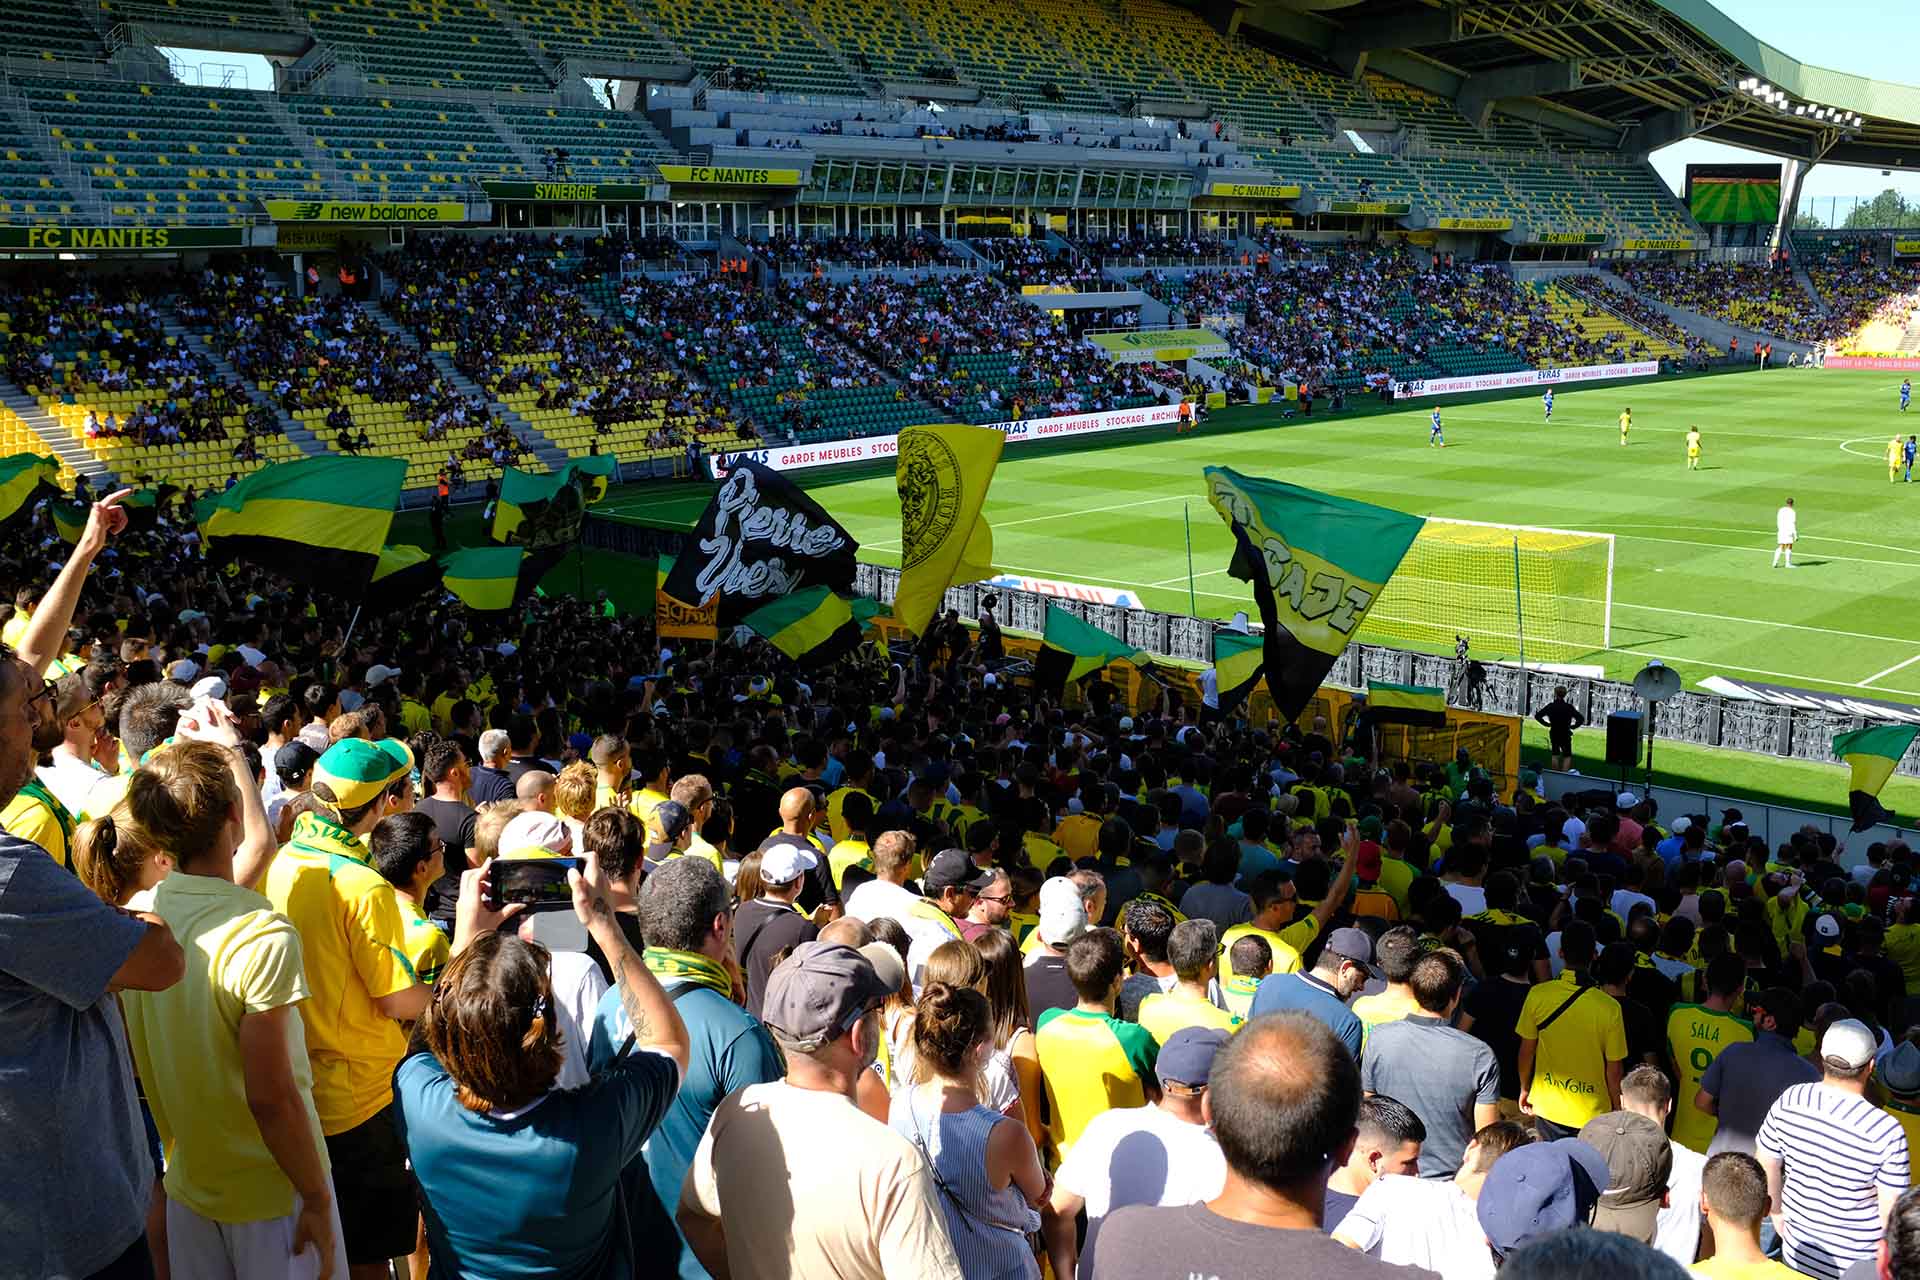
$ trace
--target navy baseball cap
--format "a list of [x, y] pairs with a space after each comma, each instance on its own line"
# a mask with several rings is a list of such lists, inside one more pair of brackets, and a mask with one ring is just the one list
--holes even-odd
[[1476, 1206], [1477, 1217], [1493, 1251], [1503, 1257], [1533, 1240], [1559, 1230], [1588, 1225], [1603, 1193], [1612, 1181], [1606, 1158], [1595, 1148], [1575, 1137], [1517, 1148], [1498, 1158], [1488, 1173]]
[[1190, 1086], [1202, 1086], [1208, 1083], [1212, 1063], [1217, 1052], [1228, 1043], [1229, 1033], [1223, 1029], [1192, 1026], [1175, 1031], [1160, 1050], [1155, 1063], [1156, 1074], [1162, 1084], [1175, 1083]]

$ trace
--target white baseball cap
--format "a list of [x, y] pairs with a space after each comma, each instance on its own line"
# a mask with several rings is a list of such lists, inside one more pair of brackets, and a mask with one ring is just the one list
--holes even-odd
[[762, 856], [760, 872], [763, 883], [784, 887], [816, 867], [820, 858], [809, 844], [785, 841], [767, 848]]
[[1043, 942], [1056, 947], [1063, 947], [1087, 931], [1089, 924], [1085, 902], [1076, 883], [1065, 877], [1053, 877], [1044, 882], [1040, 890], [1038, 932]]
[[1636, 793], [1630, 790], [1622, 790], [1616, 797], [1617, 807], [1625, 809], [1634, 807], [1640, 800]]
[[220, 699], [225, 697], [228, 689], [227, 680], [217, 675], [210, 675], [199, 680], [191, 686], [191, 696], [196, 699]]
[[190, 659], [180, 659], [172, 664], [167, 671], [168, 678], [180, 683], [189, 684], [195, 680], [199, 675], [201, 668], [198, 663]]
[[543, 848], [553, 854], [568, 855], [572, 850], [571, 834], [562, 820], [550, 813], [536, 811], [517, 814], [503, 829], [497, 846], [503, 856], [511, 856], [518, 851], [533, 848]]
[[402, 669], [382, 664], [374, 664], [367, 669], [365, 682], [369, 691], [388, 681], [402, 673]]
[[1857, 1071], [1873, 1060], [1879, 1046], [1875, 1036], [1864, 1023], [1854, 1019], [1843, 1019], [1830, 1025], [1820, 1043], [1820, 1053], [1822, 1058], [1849, 1071]]
[[1671, 828], [1672, 833], [1676, 835], [1684, 834], [1692, 828], [1692, 821], [1689, 817], [1681, 816], [1674, 821]]

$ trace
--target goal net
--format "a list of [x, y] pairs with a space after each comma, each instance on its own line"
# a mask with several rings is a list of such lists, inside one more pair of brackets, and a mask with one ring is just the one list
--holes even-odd
[[1375, 643], [1406, 644], [1452, 652], [1456, 636], [1465, 636], [1475, 658], [1573, 662], [1609, 646], [1615, 535], [1525, 526], [1430, 518], [1365, 620], [1358, 638]]

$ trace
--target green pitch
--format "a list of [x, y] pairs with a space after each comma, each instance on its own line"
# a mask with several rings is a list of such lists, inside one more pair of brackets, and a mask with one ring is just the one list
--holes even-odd
[[1696, 179], [1693, 187], [1691, 211], [1696, 220], [1705, 223], [1775, 223], [1779, 213], [1780, 185], [1778, 181], [1751, 181], [1735, 179]]
[[[1258, 430], [1159, 437], [1076, 453], [1006, 454], [987, 500], [1000, 570], [1136, 590], [1150, 607], [1185, 612], [1189, 585], [1182, 512], [1190, 510], [1198, 612], [1219, 617], [1252, 607], [1249, 592], [1225, 574], [1231, 539], [1202, 496], [1200, 467], [1211, 463], [1428, 515], [1616, 534], [1612, 648], [1584, 659], [1626, 678], [1654, 656], [1668, 661], [1692, 684], [1716, 674], [1920, 703], [1920, 484], [1889, 484], [1883, 453], [1890, 434], [1920, 432], [1920, 412], [1898, 413], [1898, 373], [1786, 369], [1557, 392], [1553, 424], [1544, 426], [1537, 396], [1442, 407], [1447, 449], [1427, 447], [1429, 401], [1380, 415], [1295, 421]], [[810, 480], [811, 492], [861, 540], [866, 559], [896, 563], [899, 526], [892, 476]], [[690, 522], [706, 503], [705, 490], [611, 497], [599, 511]], [[1775, 509], [1789, 496], [1796, 498], [1800, 533], [1793, 571], [1771, 568]], [[1689, 423], [1701, 427], [1704, 451], [1700, 470], [1685, 470], [1684, 437]], [[1621, 448], [1616, 418], [1625, 405], [1634, 411], [1630, 442]]]

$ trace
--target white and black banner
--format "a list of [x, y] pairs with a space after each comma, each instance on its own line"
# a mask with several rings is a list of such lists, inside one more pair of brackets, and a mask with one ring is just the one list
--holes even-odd
[[758, 462], [746, 460], [730, 469], [674, 564], [663, 590], [677, 600], [699, 605], [719, 593], [719, 626], [728, 627], [761, 606], [805, 587], [821, 585], [850, 594], [856, 569], [857, 541], [823, 508], [790, 481]]

